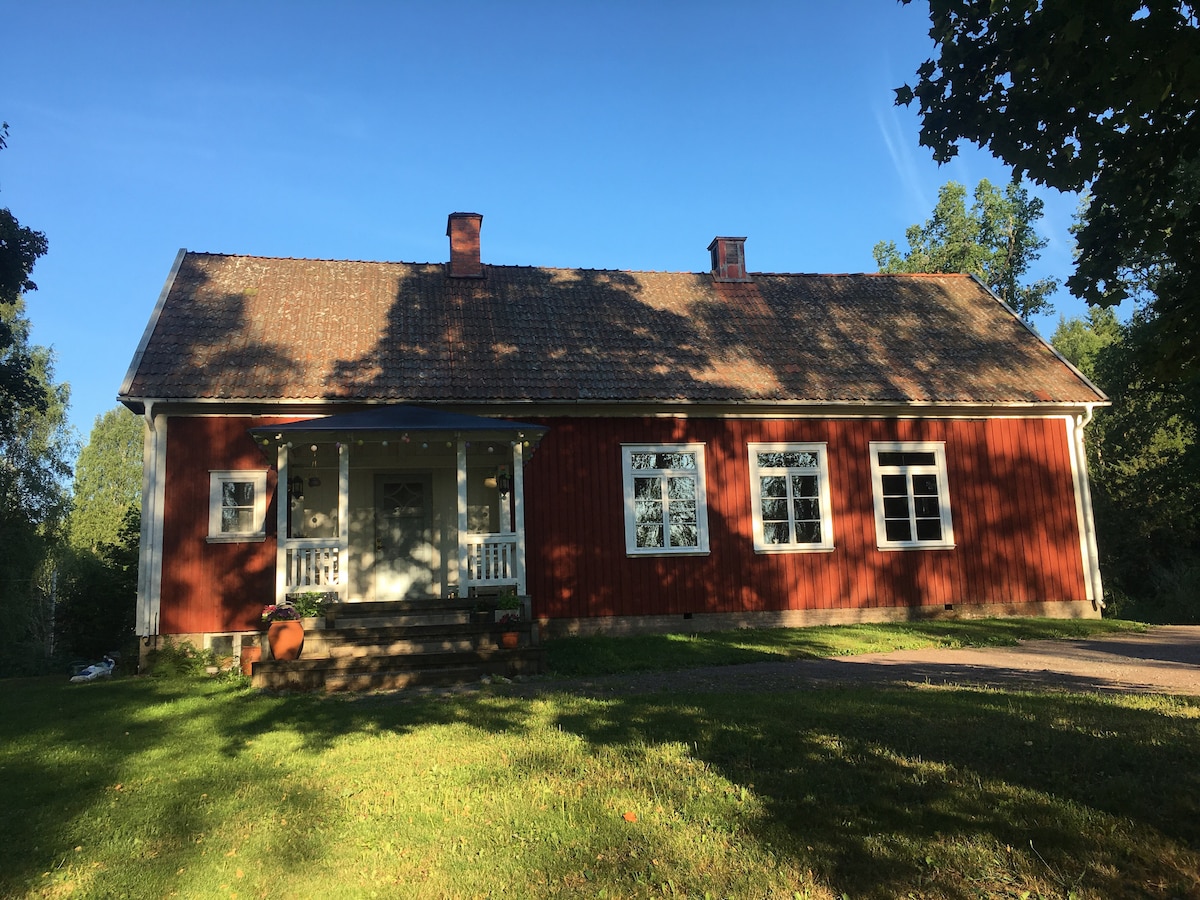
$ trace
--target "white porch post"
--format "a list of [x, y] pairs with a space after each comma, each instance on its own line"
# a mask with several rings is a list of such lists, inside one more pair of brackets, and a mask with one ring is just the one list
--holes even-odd
[[275, 597], [274, 602], [278, 605], [284, 601], [286, 594], [286, 585], [288, 524], [290, 500], [288, 488], [288, 442], [281, 442], [277, 449], [277, 546]]
[[348, 598], [348, 553], [349, 531], [349, 466], [350, 444], [338, 442], [337, 446], [338, 452], [339, 478], [338, 495], [338, 565], [337, 588], [338, 600], [344, 603]]
[[515, 571], [517, 582], [517, 593], [523, 595], [527, 592], [526, 580], [524, 502], [523, 493], [523, 443], [519, 440], [513, 444], [512, 500], [513, 504], [514, 528], [516, 536]]
[[457, 440], [456, 463], [457, 487], [457, 524], [458, 572], [458, 590], [460, 598], [467, 597], [469, 576], [468, 569], [469, 564], [467, 539], [468, 523], [467, 496], [466, 442], [461, 437]]

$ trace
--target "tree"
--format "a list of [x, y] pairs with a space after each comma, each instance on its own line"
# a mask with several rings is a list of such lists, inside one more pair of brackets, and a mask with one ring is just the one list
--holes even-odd
[[1098, 411], [1089, 432], [1087, 451], [1106, 592], [1121, 612], [1155, 620], [1200, 621], [1200, 606], [1193, 588], [1200, 573], [1200, 448], [1196, 443], [1200, 412], [1192, 396], [1176, 387], [1151, 379], [1138, 346], [1145, 340], [1146, 319], [1138, 314], [1128, 324], [1119, 324], [1111, 310], [1092, 308], [1088, 320], [1060, 321], [1051, 343], [1110, 395], [1112, 407]]
[[0, 321], [12, 336], [12, 344], [5, 353], [28, 359], [29, 373], [41, 391], [38, 403], [5, 411], [12, 426], [10, 433], [0, 434], [0, 548], [0, 619], [6, 623], [0, 634], [0, 667], [11, 667], [16, 659], [48, 654], [51, 635], [55, 584], [53, 565], [48, 562], [60, 539], [69, 500], [66, 485], [76, 441], [66, 419], [69, 396], [68, 385], [54, 383], [53, 354], [46, 348], [29, 345], [29, 322], [24, 316], [23, 300], [8, 306], [0, 305]]
[[1156, 272], [1140, 327], [1153, 337], [1153, 368], [1157, 377], [1183, 379], [1200, 375], [1200, 201], [1200, 117], [1196, 113], [1200, 100], [1200, 25], [1193, 0], [1114, 0], [1086, 4], [1073, 0], [1033, 0], [1021, 4], [978, 0], [930, 0], [931, 31], [939, 55], [918, 67], [918, 84], [896, 89], [898, 105], [917, 103], [922, 120], [921, 141], [940, 163], [953, 158], [962, 139], [987, 148], [1021, 176], [1066, 191], [1091, 191], [1092, 203], [1086, 226], [1079, 231], [1077, 269], [1067, 282], [1071, 291], [1093, 305], [1112, 306], [1139, 291], [1138, 271], [1146, 261], [1156, 260]]
[[94, 660], [113, 650], [125, 650], [133, 639], [134, 633], [140, 533], [140, 509], [130, 504], [116, 523], [113, 540], [100, 543], [93, 548], [66, 554], [60, 573], [59, 595], [54, 614], [54, 627], [57, 644], [63, 651], [82, 658]]
[[76, 463], [73, 493], [73, 506], [68, 522], [68, 539], [75, 549], [97, 549], [100, 545], [116, 543], [126, 512], [131, 508], [140, 510], [142, 477], [143, 424], [141, 419], [121, 405], [96, 418], [88, 441], [81, 451]]
[[1057, 328], [1051, 340], [1053, 346], [1091, 380], [1097, 381], [1097, 368], [1100, 355], [1105, 349], [1123, 338], [1122, 330], [1113, 310], [1105, 308], [1091, 308], [1087, 320], [1076, 318], [1067, 320], [1060, 316]]
[[[37, 289], [30, 275], [36, 260], [47, 252], [48, 245], [44, 234], [22, 226], [7, 207], [0, 210], [0, 309], [15, 307], [20, 301], [23, 293]], [[26, 353], [21, 352], [9, 321], [0, 319], [0, 439], [14, 435], [16, 411], [29, 408], [43, 408], [44, 393], [33, 371], [33, 364]], [[0, 149], [6, 148], [8, 128], [7, 123], [0, 123]]]
[[1049, 309], [1049, 296], [1059, 287], [1056, 279], [1044, 278], [1030, 284], [1020, 283], [1031, 263], [1037, 260], [1047, 241], [1036, 233], [1033, 226], [1042, 215], [1042, 200], [1029, 197], [1027, 190], [1017, 183], [1010, 183], [1003, 192], [984, 178], [975, 188], [973, 206], [968, 210], [965, 203], [966, 189], [961, 183], [949, 182], [941, 187], [932, 217], [922, 225], [912, 225], [906, 231], [908, 252], [901, 256], [894, 242], [879, 242], [872, 251], [881, 271], [888, 273], [951, 272], [976, 275], [1024, 318]]

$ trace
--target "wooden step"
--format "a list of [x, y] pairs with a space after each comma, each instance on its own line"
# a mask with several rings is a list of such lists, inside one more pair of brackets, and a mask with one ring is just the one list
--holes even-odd
[[473, 651], [385, 656], [302, 659], [291, 661], [261, 661], [254, 664], [252, 682], [255, 687], [273, 690], [325, 691], [398, 689], [418, 685], [458, 685], [478, 681], [486, 675], [513, 677], [541, 672], [543, 649], [536, 647], [524, 647], [513, 650], [490, 649]]
[[393, 690], [416, 686], [466, 684], [488, 675], [515, 676], [541, 672], [543, 652], [537, 645], [537, 631], [531, 622], [520, 622], [516, 627], [519, 644], [516, 649], [501, 649], [500, 643], [505, 627], [474, 613], [475, 601], [436, 599], [380, 603], [338, 603], [328, 607], [325, 628], [307, 634], [302, 658], [292, 661], [265, 660], [253, 665], [253, 686], [276, 690]]

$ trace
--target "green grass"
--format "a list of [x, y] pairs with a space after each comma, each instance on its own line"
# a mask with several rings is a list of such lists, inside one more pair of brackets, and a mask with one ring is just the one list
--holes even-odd
[[771, 694], [646, 695], [595, 700], [558, 692], [527, 700], [497, 690], [442, 698], [267, 696], [233, 682], [129, 679], [79, 686], [43, 679], [0, 683], [0, 897], [843, 897], [1200, 897], [1200, 703], [1191, 698], [1131, 697], [937, 688], [835, 688]]
[[617, 637], [596, 636], [558, 639], [546, 642], [547, 666], [555, 676], [581, 676], [640, 671], [665, 671], [708, 665], [726, 665], [941, 647], [951, 648], [968, 647], [1010, 646], [1024, 640], [1073, 639], [1130, 631], [1145, 631], [1145, 625], [1123, 620], [1016, 618], [845, 625], [794, 629], [748, 629], [735, 631]]

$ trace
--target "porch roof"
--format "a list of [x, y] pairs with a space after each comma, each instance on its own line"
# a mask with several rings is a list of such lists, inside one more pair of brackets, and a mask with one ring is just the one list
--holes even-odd
[[268, 442], [280, 436], [302, 434], [323, 434], [331, 437], [339, 433], [358, 434], [365, 432], [389, 433], [400, 432], [459, 434], [465, 433], [477, 438], [510, 439], [514, 436], [537, 443], [547, 430], [546, 426], [503, 419], [477, 416], [433, 408], [403, 404], [396, 404], [274, 425], [251, 428], [250, 432], [259, 443]]

